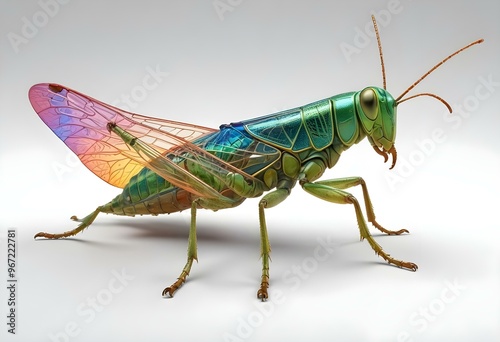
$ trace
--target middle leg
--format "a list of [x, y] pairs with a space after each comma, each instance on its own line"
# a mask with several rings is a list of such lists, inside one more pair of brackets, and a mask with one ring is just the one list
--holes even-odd
[[174, 283], [170, 286], [164, 289], [161, 296], [166, 296], [167, 293], [172, 298], [175, 291], [182, 286], [190, 272], [192, 265], [194, 260], [198, 261], [197, 256], [197, 249], [196, 226], [196, 208], [197, 204], [195, 200], [191, 205], [191, 222], [188, 241], [187, 261], [180, 275]]
[[268, 294], [267, 290], [269, 286], [269, 267], [271, 248], [268, 236], [267, 228], [264, 211], [266, 209], [276, 206], [289, 196], [291, 190], [284, 188], [279, 188], [265, 195], [259, 202], [259, 217], [261, 244], [262, 272], [260, 288], [257, 293], [257, 297], [263, 301], [264, 301], [268, 298]]

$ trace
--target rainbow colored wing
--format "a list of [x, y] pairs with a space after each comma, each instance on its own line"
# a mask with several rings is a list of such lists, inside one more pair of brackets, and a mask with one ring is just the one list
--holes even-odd
[[[54, 84], [36, 84], [29, 91], [29, 99], [34, 109], [47, 126], [76, 154], [86, 167], [99, 177], [110, 184], [122, 188], [128, 183], [130, 179], [144, 167], [148, 165], [136, 151], [129, 146], [117, 135], [108, 131], [107, 125], [110, 121], [147, 144], [154, 146], [154, 150], [163, 155], [170, 150], [178, 148], [184, 145], [189, 146], [190, 151], [196, 153], [198, 148], [189, 142], [205, 134], [213, 133], [215, 129], [173, 121], [159, 119], [131, 113], [116, 108], [60, 85]], [[160, 175], [168, 180], [168, 175]], [[189, 189], [190, 184], [182, 184]], [[202, 151], [202, 155], [207, 153]]]

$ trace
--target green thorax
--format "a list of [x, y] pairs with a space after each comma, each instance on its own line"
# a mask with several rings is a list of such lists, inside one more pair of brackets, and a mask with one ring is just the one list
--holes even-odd
[[359, 128], [354, 101], [355, 92], [349, 92], [325, 99], [300, 107], [265, 116], [259, 118], [247, 120], [242, 122], [246, 131], [255, 138], [287, 151], [296, 152], [312, 149], [320, 151], [331, 145], [336, 134], [344, 145], [349, 146], [355, 142]]
[[[376, 87], [368, 87], [360, 91], [344, 93], [303, 106], [269, 115], [244, 121], [240, 123], [250, 135], [257, 139], [274, 146], [282, 150], [294, 153], [310, 150], [320, 151], [330, 146], [337, 139], [347, 148], [359, 141], [359, 137], [366, 135], [383, 145], [388, 145], [394, 142], [395, 136], [395, 109], [394, 100], [390, 94], [383, 89]], [[371, 95], [372, 103], [367, 104], [366, 99]]]

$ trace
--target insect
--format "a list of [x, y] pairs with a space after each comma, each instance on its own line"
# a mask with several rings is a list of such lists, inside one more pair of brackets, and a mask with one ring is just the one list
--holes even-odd
[[187, 261], [177, 280], [163, 290], [162, 296], [171, 295], [185, 282], [197, 257], [196, 214], [200, 208], [215, 210], [236, 207], [246, 199], [263, 196], [258, 203], [262, 267], [261, 282], [256, 296], [262, 300], [268, 299], [270, 254], [271, 250], [264, 211], [283, 202], [297, 183], [308, 193], [323, 200], [340, 204], [350, 204], [354, 208], [361, 239], [366, 239], [374, 251], [387, 262], [398, 267], [416, 271], [418, 267], [415, 263], [395, 259], [384, 251], [370, 234], [359, 201], [345, 189], [361, 185], [367, 220], [381, 231], [392, 236], [409, 232], [405, 229], [394, 231], [386, 229], [377, 222], [365, 181], [360, 176], [319, 181], [326, 169], [334, 167], [343, 151], [367, 138], [376, 153], [384, 157], [385, 163], [391, 156], [393, 169], [397, 159], [395, 144], [397, 106], [410, 99], [421, 96], [430, 96], [442, 102], [451, 113], [451, 107], [443, 98], [431, 93], [421, 93], [407, 97], [403, 97], [439, 66], [462, 51], [484, 40], [477, 40], [453, 53], [438, 63], [395, 99], [387, 90], [383, 56], [376, 19], [372, 16], [379, 52], [384, 88], [371, 86], [355, 92], [347, 92], [300, 107], [252, 119], [223, 125], [215, 129], [128, 113], [58, 84], [36, 84], [29, 91], [29, 98], [33, 108], [54, 133], [66, 144], [93, 173], [110, 184], [123, 189], [122, 193], [80, 220], [73, 215], [72, 219], [81, 223], [75, 229], [58, 234], [39, 232], [34, 238], [59, 239], [75, 235], [90, 226], [99, 213], [133, 216], [138, 215], [171, 213], [191, 209], [191, 219], [188, 242]]

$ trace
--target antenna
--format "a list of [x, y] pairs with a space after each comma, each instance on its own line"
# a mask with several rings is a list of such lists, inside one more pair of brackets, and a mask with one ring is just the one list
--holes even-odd
[[377, 24], [376, 21], [375, 16], [372, 14], [371, 16], [376, 36], [377, 40], [378, 47], [381, 65], [382, 74], [383, 80], [383, 87], [385, 91], [386, 89], [386, 82], [385, 65], [384, 65], [382, 49], [380, 37]]
[[[476, 44], [482, 43], [485, 39], [479, 39], [456, 51], [444, 59], [433, 67], [415, 82], [409, 87], [395, 100], [397, 104], [405, 101], [411, 98], [409, 98], [402, 100], [403, 96], [405, 95], [430, 74], [439, 67], [453, 57], [463, 51]], [[430, 96], [436, 98], [445, 104], [451, 112], [451, 108], [448, 103], [441, 98], [433, 94], [425, 93], [421, 93], [423, 94], [418, 94], [411, 97], [412, 98], [425, 95]]]

